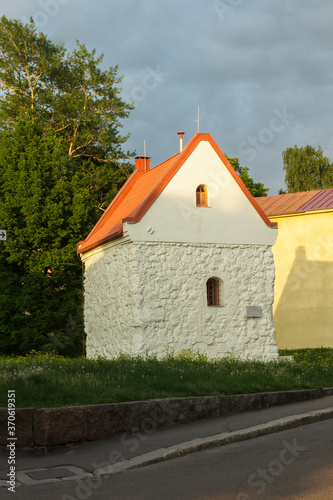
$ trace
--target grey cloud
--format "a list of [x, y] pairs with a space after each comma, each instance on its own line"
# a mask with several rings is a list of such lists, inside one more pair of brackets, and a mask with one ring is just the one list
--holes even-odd
[[[43, 31], [57, 42], [64, 42], [70, 50], [78, 39], [90, 48], [96, 48], [97, 54], [104, 53], [104, 67], [119, 64], [119, 73], [125, 76], [122, 85], [124, 95], [130, 98], [137, 96], [136, 108], [125, 122], [123, 131], [132, 133], [127, 148], [143, 152], [143, 141], [147, 140], [147, 150], [155, 164], [174, 154], [178, 148], [177, 130], [184, 129], [186, 143], [197, 130], [197, 107], [200, 106], [200, 130], [211, 134], [228, 156], [239, 156], [242, 164], [250, 167], [250, 175], [270, 188], [270, 194], [274, 194], [283, 186], [282, 151], [290, 145], [321, 144], [326, 154], [333, 160], [333, 148], [331, 144], [332, 114], [333, 4], [330, 0], [258, 0], [233, 2], [229, 0], [221, 0], [218, 4], [213, 0], [120, 0], [69, 0], [60, 5], [56, 15], [49, 15]], [[27, 18], [43, 9], [44, 2], [55, 2], [59, 0], [18, 0], [11, 2], [0, 0], [1, 11], [10, 17]], [[274, 133], [270, 141], [269, 129], [274, 109], [284, 110], [296, 117], [283, 130]], [[249, 137], [257, 137], [263, 129], [261, 136], [267, 141], [252, 160], [245, 147], [240, 149], [240, 144], [248, 143]], [[147, 68], [167, 74], [155, 84]], [[230, 5], [222, 17], [216, 6]]]

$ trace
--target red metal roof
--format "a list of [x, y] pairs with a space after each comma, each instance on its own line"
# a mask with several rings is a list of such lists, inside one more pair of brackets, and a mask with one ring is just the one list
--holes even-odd
[[333, 189], [326, 189], [320, 191], [311, 199], [306, 203], [300, 207], [299, 211], [311, 211], [318, 210], [333, 209]]
[[332, 209], [333, 207], [333, 189], [328, 189], [324, 190], [316, 190], [303, 192], [278, 195], [256, 198], [256, 200], [267, 216], [281, 215], [319, 210]]
[[192, 138], [181, 152], [173, 156], [164, 162], [147, 171], [139, 170], [135, 170], [124, 185], [85, 240], [79, 243], [78, 253], [84, 253], [122, 235], [123, 229], [123, 223], [125, 221], [134, 223], [139, 221], [161, 193], [172, 178], [199, 143], [201, 141], [208, 141], [220, 158], [230, 173], [265, 223], [270, 227], [276, 227], [276, 224], [271, 222], [253, 197], [249, 192], [223, 153], [209, 134], [198, 133]]

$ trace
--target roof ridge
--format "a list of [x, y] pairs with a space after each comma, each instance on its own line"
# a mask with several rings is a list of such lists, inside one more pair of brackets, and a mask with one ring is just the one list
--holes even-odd
[[118, 193], [85, 240], [79, 243], [78, 253], [83, 253], [109, 241], [123, 233], [123, 222], [135, 223], [139, 222], [185, 162], [187, 161], [201, 142], [208, 142], [243, 193], [266, 225], [270, 227], [276, 227], [276, 223], [270, 221], [264, 211], [248, 190], [210, 134], [204, 133], [197, 133], [191, 138], [182, 151], [175, 154], [166, 160], [144, 172], [140, 170], [135, 170]]
[[174, 174], [171, 173], [169, 180], [168, 175], [172, 169], [177, 169], [178, 163], [180, 163], [180, 167], [184, 163], [192, 151], [191, 146], [193, 142], [198, 141], [198, 135], [205, 136], [209, 134], [195, 134], [190, 140], [183, 149], [182, 151], [172, 156], [167, 160], [164, 163], [174, 158], [170, 165], [166, 171], [159, 180], [153, 189], [137, 208], [127, 217], [123, 219], [123, 222], [136, 222], [140, 220], [148, 208], [149, 208], [173, 177]]

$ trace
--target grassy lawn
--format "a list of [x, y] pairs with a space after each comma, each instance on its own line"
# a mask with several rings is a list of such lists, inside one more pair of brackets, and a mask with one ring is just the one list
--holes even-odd
[[7, 407], [7, 390], [16, 390], [16, 407], [48, 407], [130, 401], [177, 396], [192, 396], [249, 393], [292, 389], [319, 388], [333, 386], [333, 349], [307, 349], [292, 351], [279, 351], [283, 355], [294, 355], [294, 361], [282, 360], [278, 362], [244, 361], [229, 357], [211, 361], [202, 355], [185, 352], [179, 355], [169, 355], [159, 361], [155, 356], [136, 357], [122, 356], [113, 360], [90, 360], [83, 358], [66, 358], [49, 354], [33, 354], [23, 357], [0, 357], [1, 388], [0, 395], [0, 407]]

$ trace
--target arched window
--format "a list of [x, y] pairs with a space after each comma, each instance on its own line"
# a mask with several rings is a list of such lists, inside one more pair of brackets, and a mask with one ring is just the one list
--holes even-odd
[[221, 296], [220, 283], [218, 279], [216, 278], [209, 278], [207, 281], [206, 285], [207, 293], [207, 305], [210, 306], [220, 306], [221, 304]]
[[196, 206], [201, 207], [208, 207], [208, 191], [206, 186], [204, 185], [199, 185], [196, 190]]

